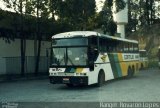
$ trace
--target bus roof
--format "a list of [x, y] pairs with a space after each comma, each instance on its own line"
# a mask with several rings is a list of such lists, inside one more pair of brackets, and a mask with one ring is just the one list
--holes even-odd
[[123, 41], [127, 42], [138, 43], [138, 41], [134, 40], [124, 39], [119, 37], [115, 37], [103, 34], [97, 33], [99, 32], [91, 31], [74, 31], [70, 32], [66, 32], [57, 34], [53, 36], [52, 35], [52, 39], [68, 38], [77, 37], [81, 37], [79, 36], [83, 37], [87, 37], [95, 35], [95, 36], [102, 37], [110, 39]]

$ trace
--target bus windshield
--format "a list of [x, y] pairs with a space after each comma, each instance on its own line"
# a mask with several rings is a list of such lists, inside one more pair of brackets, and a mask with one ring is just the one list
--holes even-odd
[[53, 57], [52, 66], [86, 66], [87, 64], [88, 59], [87, 54], [87, 47], [68, 47], [66, 48], [53, 48]]
[[54, 47], [55, 46], [76, 46], [87, 45], [88, 43], [88, 42], [87, 38], [66, 38], [68, 39], [65, 38], [63, 39], [59, 39], [53, 40], [52, 44], [53, 42], [52, 46]]
[[88, 49], [87, 44], [88, 46], [88, 39], [86, 38], [81, 38], [77, 37], [75, 38], [68, 38], [54, 39], [52, 42], [52, 55], [53, 53], [52, 58], [53, 58], [52, 62], [52, 66], [86, 66], [88, 62], [87, 63], [88, 59], [87, 54]]

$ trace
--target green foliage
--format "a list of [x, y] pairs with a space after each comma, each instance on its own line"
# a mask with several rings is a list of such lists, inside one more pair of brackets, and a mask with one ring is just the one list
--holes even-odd
[[154, 24], [158, 22], [155, 21], [157, 21], [159, 16], [158, 15], [159, 12], [158, 9], [160, 5], [159, 3], [160, 3], [159, 1], [155, 0], [130, 0], [129, 3], [129, 11], [128, 9], [129, 13], [128, 11], [129, 15], [128, 13], [129, 23], [127, 25], [127, 30], [125, 30], [129, 32], [126, 34], [129, 34], [133, 31], [131, 30], [135, 31], [140, 28], [144, 26], [145, 28], [145, 26], [149, 26]]
[[153, 68], [158, 67], [158, 61], [156, 60], [149, 60], [149, 65], [148, 63], [149, 68]]
[[[4, 37], [12, 39], [17, 38], [21, 38], [19, 34], [20, 32], [20, 24], [19, 19], [20, 21], [20, 15], [18, 14], [6, 11], [0, 10], [0, 37]], [[62, 23], [54, 22], [50, 19], [40, 19], [40, 25], [41, 23], [40, 32], [42, 35], [44, 40], [45, 39], [50, 40], [50, 37], [54, 34], [61, 32], [63, 32]], [[36, 25], [36, 17], [34, 17], [30, 15], [26, 15], [23, 19], [23, 23], [25, 26], [23, 28], [23, 32], [24, 36], [28, 39], [34, 39], [34, 37], [36, 33], [37, 26]]]
[[[126, 5], [125, 1], [123, 0], [116, 0], [116, 4], [117, 8], [116, 6], [116, 12], [118, 12], [122, 10], [123, 10]], [[110, 1], [111, 1], [112, 0], [110, 0]]]
[[[110, 35], [114, 35], [116, 32], [117, 28], [116, 24], [113, 20], [113, 15], [112, 11], [113, 5], [113, 0], [106, 0], [103, 7], [101, 12], [99, 12], [96, 18], [97, 26], [97, 28], [102, 28], [102, 29], [105, 34], [108, 33]], [[126, 3], [122, 0], [117, 0], [115, 1], [116, 3], [117, 8], [116, 6], [116, 12], [119, 12], [120, 11], [125, 7]]]
[[[93, 30], [97, 28], [101, 28], [105, 31], [103, 32], [107, 32], [111, 35], [115, 35], [114, 34], [116, 31], [116, 25], [113, 20], [112, 11], [111, 11], [113, 4], [113, 0], [106, 0], [103, 8], [101, 12], [100, 13], [96, 13], [95, 7], [96, 8], [95, 0], [11, 0], [13, 1], [8, 0], [4, 0], [9, 7], [14, 9], [16, 10], [18, 14], [20, 10], [20, 6], [19, 3], [22, 2], [23, 11], [24, 23], [24, 33], [27, 33], [27, 35], [30, 35], [26, 32], [27, 31], [34, 34], [37, 30], [37, 19], [32, 16], [36, 16], [38, 18], [39, 26], [39, 32], [40, 30], [42, 35], [47, 34], [47, 38], [48, 38], [48, 34], [68, 31], [77, 30]], [[117, 6], [117, 11], [119, 11], [125, 7], [125, 2], [122, 0], [116, 0]], [[17, 28], [18, 30], [19, 28], [19, 24], [17, 24], [19, 22], [18, 17], [16, 21]], [[54, 16], [58, 16], [58, 20], [56, 21]]]
[[59, 4], [57, 8], [58, 21], [63, 22], [69, 22], [67, 23], [75, 29], [73, 30], [88, 30], [87, 25], [92, 22], [91, 19], [94, 18], [95, 12], [95, 0], [65, 0], [67, 1], [63, 1], [59, 2]]

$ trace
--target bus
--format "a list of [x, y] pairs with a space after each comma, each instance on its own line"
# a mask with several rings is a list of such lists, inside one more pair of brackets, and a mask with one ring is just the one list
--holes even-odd
[[158, 66], [160, 70], [160, 45], [158, 48], [158, 60], [159, 58], [158, 62]]
[[148, 67], [148, 62], [147, 51], [145, 50], [139, 50], [140, 58], [140, 63], [139, 61], [140, 65], [139, 67], [141, 68], [139, 69], [144, 69]]
[[107, 35], [92, 31], [71, 31], [73, 32], [68, 32], [62, 33], [52, 36], [51, 60], [51, 64], [49, 70], [49, 75], [50, 83], [55, 84], [65, 84], [70, 87], [77, 85], [88, 85], [95, 84], [99, 87], [103, 85], [105, 81], [115, 79], [121, 77], [125, 77], [130, 78], [139, 71], [139, 53], [138, 42], [134, 40], [132, 40], [124, 39]]

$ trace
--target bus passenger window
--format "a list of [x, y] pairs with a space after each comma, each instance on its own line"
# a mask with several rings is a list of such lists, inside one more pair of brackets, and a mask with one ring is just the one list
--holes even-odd
[[119, 51], [122, 52], [123, 52], [124, 48], [124, 47], [123, 43], [120, 43], [119, 46]]
[[99, 41], [99, 46], [100, 52], [105, 52], [106, 46], [105, 40], [102, 38], [100, 38]]
[[128, 43], [125, 43], [124, 47], [124, 51], [127, 52], [128, 52]]
[[138, 52], [138, 44], [134, 44], [133, 47], [134, 52]]
[[130, 43], [129, 46], [129, 51], [133, 51], [133, 44]]

